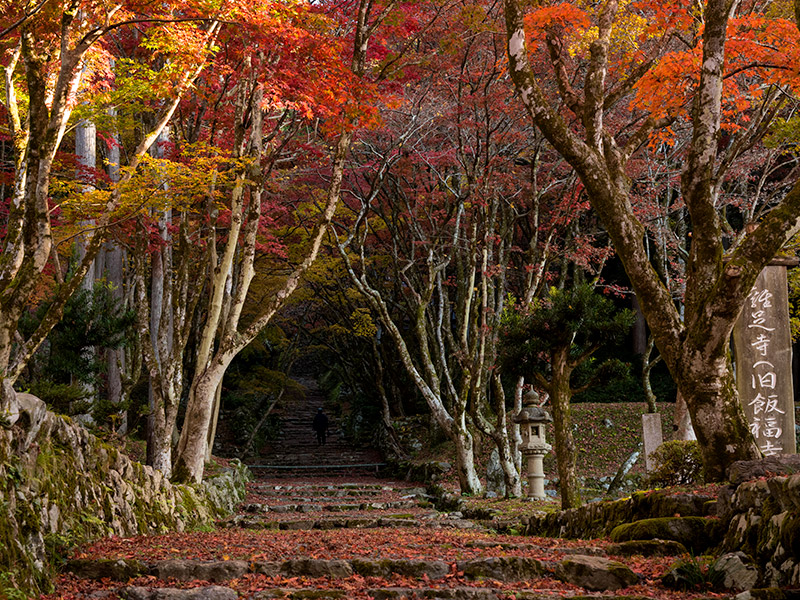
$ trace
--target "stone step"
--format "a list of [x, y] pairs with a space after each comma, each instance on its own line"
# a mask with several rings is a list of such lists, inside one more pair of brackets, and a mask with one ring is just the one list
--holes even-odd
[[207, 586], [188, 589], [162, 588], [151, 588], [140, 586], [126, 586], [117, 590], [117, 595], [124, 600], [237, 600], [238, 594], [231, 588], [220, 586]]
[[397, 587], [375, 588], [368, 591], [370, 597], [374, 600], [503, 600], [513, 597], [517, 600], [563, 600], [564, 595], [554, 592], [549, 592], [522, 590], [500, 590], [489, 588], [470, 587], [460, 586], [461, 587], [438, 588], [427, 587], [423, 588], [409, 588]]
[[261, 490], [274, 489], [276, 492], [306, 490], [311, 491], [320, 491], [337, 492], [342, 491], [358, 493], [378, 493], [382, 491], [387, 491], [411, 489], [424, 489], [418, 487], [414, 488], [400, 487], [378, 483], [373, 484], [367, 483], [330, 483], [310, 484], [306, 483], [300, 484], [275, 484], [256, 481], [250, 485]]
[[[275, 486], [254, 484], [249, 488], [257, 492], [261, 495], [276, 498], [307, 496], [312, 496], [329, 498], [336, 497], [338, 498], [376, 496], [381, 495], [383, 491], [371, 489], [367, 490], [347, 489], [276, 489]], [[397, 490], [392, 489], [384, 491], [388, 492], [394, 492]]]
[[163, 581], [189, 582], [198, 581], [220, 584], [238, 581], [246, 575], [273, 578], [324, 578], [328, 581], [356, 578], [361, 581], [370, 578], [404, 577], [426, 582], [452, 583], [491, 580], [511, 584], [521, 582], [530, 583], [554, 578], [594, 592], [626, 588], [639, 583], [643, 578], [624, 565], [604, 558], [576, 555], [556, 563], [527, 557], [488, 557], [450, 562], [434, 559], [387, 558], [319, 559], [302, 558], [282, 560], [245, 560], [205, 561], [186, 559], [163, 560], [149, 565], [138, 561], [81, 559], [69, 561], [65, 567], [76, 577], [100, 580], [126, 581], [136, 577], [150, 577]]
[[549, 576], [552, 572], [552, 567], [537, 559], [516, 557], [492, 557], [458, 561], [452, 565], [444, 561], [431, 559], [386, 558], [382, 559], [361, 558], [328, 560], [303, 558], [282, 560], [248, 560], [205, 561], [188, 559], [176, 559], [164, 560], [151, 564], [130, 560], [102, 560], [80, 559], [69, 561], [66, 566], [67, 571], [80, 578], [125, 581], [138, 576], [152, 576], [159, 580], [192, 581], [202, 580], [212, 583], [223, 583], [240, 578], [248, 573], [270, 577], [346, 578], [356, 575], [363, 577], [389, 577], [395, 575], [433, 581], [443, 580], [455, 572], [467, 580], [494, 579], [498, 581], [526, 581]]
[[354, 477], [375, 476], [380, 474], [380, 467], [358, 467], [335, 465], [326, 466], [322, 468], [318, 465], [306, 467], [293, 465], [287, 465], [274, 469], [260, 468], [257, 476], [272, 479], [293, 479], [334, 475], [340, 475], [344, 477]]
[[[562, 600], [562, 594], [528, 590], [504, 591], [488, 588], [458, 586], [456, 587], [422, 587], [418, 588], [400, 587], [370, 588], [366, 590], [369, 597], [378, 600], [501, 600], [511, 597], [521, 600]], [[148, 588], [140, 586], [128, 586], [117, 589], [117, 594], [124, 600], [235, 600], [238, 596], [233, 589], [222, 586], [209, 586], [187, 589], [165, 588]], [[349, 598], [349, 590], [332, 588], [321, 589], [309, 587], [305, 588], [271, 588], [263, 589], [253, 596], [253, 600], [283, 599], [288, 600], [340, 600]]]
[[[353, 516], [329, 517], [313, 519], [266, 519], [255, 516], [236, 515], [219, 523], [221, 527], [240, 527], [244, 529], [279, 529], [293, 531], [308, 529], [375, 529], [385, 527], [406, 528], [429, 527], [444, 527], [443, 523], [436, 519], [439, 513], [429, 513], [416, 518], [409, 516], [377, 516], [373, 517]], [[471, 529], [476, 526], [471, 521], [461, 521], [462, 525], [458, 527], [454, 520], [449, 527], [464, 529]]]
[[378, 516], [374, 517], [354, 516], [349, 516], [309, 519], [273, 519], [261, 518], [256, 515], [252, 516], [238, 515], [217, 523], [222, 527], [236, 527], [246, 529], [291, 530], [367, 529], [384, 528], [441, 528], [482, 530], [483, 528], [468, 520], [460, 519], [441, 518], [439, 513], [432, 512], [416, 516]]
[[309, 498], [308, 502], [272, 505], [260, 503], [252, 503], [241, 506], [243, 510], [249, 513], [272, 512], [280, 513], [295, 512], [307, 513], [328, 511], [336, 512], [380, 510], [394, 510], [419, 507], [418, 500], [405, 500], [385, 502], [355, 503], [314, 503]]

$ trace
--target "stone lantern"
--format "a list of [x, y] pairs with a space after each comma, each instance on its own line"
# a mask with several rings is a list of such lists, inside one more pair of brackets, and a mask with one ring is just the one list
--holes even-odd
[[522, 441], [521, 451], [527, 462], [528, 498], [538, 500], [546, 499], [544, 484], [543, 457], [551, 449], [551, 445], [547, 444], [545, 440], [545, 429], [547, 423], [553, 420], [550, 414], [538, 405], [539, 401], [539, 394], [533, 390], [529, 390], [523, 397], [523, 409], [513, 418], [514, 422], [519, 424]]

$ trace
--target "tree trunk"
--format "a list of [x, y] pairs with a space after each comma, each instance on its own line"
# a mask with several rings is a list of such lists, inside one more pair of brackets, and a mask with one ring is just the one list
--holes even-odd
[[675, 436], [677, 440], [690, 441], [697, 439], [693, 429], [687, 405], [682, 393], [681, 394], [680, 389], [677, 393], [676, 404], [675, 408], [673, 429], [676, 431]]
[[660, 359], [658, 356], [655, 360], [651, 360], [652, 351], [654, 350], [655, 341], [653, 337], [649, 336], [646, 346], [642, 355], [642, 368], [641, 381], [645, 394], [645, 398], [647, 405], [647, 413], [657, 413], [657, 408], [656, 403], [657, 399], [652, 388], [650, 375], [653, 367]]
[[456, 466], [459, 483], [462, 493], [478, 495], [484, 490], [475, 467], [474, 454], [474, 440], [472, 435], [466, 427], [466, 423], [462, 420], [455, 428], [454, 434], [451, 438], [455, 445], [456, 455]]
[[216, 435], [221, 405], [222, 382], [221, 380], [214, 394], [214, 400], [212, 408], [212, 413], [211, 422], [209, 426], [205, 460], [210, 461], [213, 454], [213, 446]]
[[493, 432], [493, 436], [499, 455], [500, 465], [503, 471], [506, 489], [505, 497], [522, 497], [522, 483], [520, 475], [521, 471], [517, 467], [515, 460], [518, 446], [512, 440], [507, 427], [508, 417], [505, 407], [506, 398], [499, 373], [496, 369], [491, 376], [492, 396], [495, 415], [497, 420]]
[[[703, 455], [704, 477], [709, 481], [724, 481], [727, 477], [727, 468], [734, 462], [740, 460], [752, 460], [759, 457], [760, 453], [750, 432], [739, 398], [731, 362], [730, 350], [727, 345], [715, 355], [697, 354], [687, 360], [684, 369], [676, 373], [678, 386], [684, 393], [694, 429]], [[733, 444], [732, 440], [749, 440], [748, 444]]]
[[203, 475], [205, 458], [207, 454], [209, 425], [211, 421], [214, 398], [223, 378], [226, 369], [233, 357], [229, 358], [216, 357], [207, 368], [203, 370], [200, 376], [195, 378], [190, 389], [183, 429], [178, 444], [173, 472], [175, 481], [192, 481], [200, 484]]
[[[103, 269], [101, 275], [105, 277], [110, 287], [113, 298], [123, 307], [125, 283], [125, 253], [122, 247], [113, 241], [107, 241], [104, 245], [102, 252], [102, 259]], [[126, 369], [124, 348], [106, 350], [105, 360], [107, 369], [106, 382], [106, 394], [110, 403], [114, 405], [120, 405], [125, 404], [127, 399], [123, 382], [123, 374]], [[108, 174], [111, 182], [116, 184], [119, 180], [119, 163], [120, 159], [119, 138], [117, 134], [112, 134], [112, 141], [107, 150]], [[117, 428], [117, 434], [124, 435], [128, 430], [127, 410], [122, 412], [119, 424]], [[110, 116], [115, 116], [113, 111]]]
[[402, 460], [407, 458], [407, 454], [400, 441], [392, 423], [392, 414], [388, 397], [384, 381], [384, 371], [382, 361], [382, 356], [376, 340], [373, 336], [372, 341], [372, 357], [374, 361], [377, 376], [375, 382], [376, 387], [381, 401], [381, 420], [388, 444], [391, 450]]
[[570, 403], [571, 397], [570, 380], [572, 369], [569, 363], [569, 347], [556, 350], [551, 354], [552, 375], [549, 390], [553, 415], [555, 452], [557, 461], [562, 510], [579, 507], [581, 503], [580, 492], [576, 474], [576, 454], [570, 412]]
[[[518, 473], [523, 474], [521, 446], [522, 442], [520, 424], [514, 422], [511, 426], [512, 446], [512, 450], [516, 469]], [[516, 382], [514, 393], [514, 416], [518, 415], [521, 411], [523, 407], [523, 403], [522, 399], [525, 381], [525, 377], [519, 377]]]
[[164, 399], [164, 395], [160, 394], [158, 399], [154, 404], [152, 412], [151, 410], [153, 426], [152, 436], [148, 441], [148, 457], [151, 462], [149, 463], [153, 468], [162, 472], [166, 478], [170, 478], [172, 471], [172, 461], [171, 426], [166, 415], [166, 405], [169, 401]]

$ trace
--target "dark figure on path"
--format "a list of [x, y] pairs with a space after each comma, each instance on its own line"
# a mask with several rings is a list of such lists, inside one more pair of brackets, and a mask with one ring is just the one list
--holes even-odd
[[328, 418], [320, 407], [313, 420], [312, 427], [316, 434], [318, 445], [323, 445], [326, 441], [326, 436], [328, 428]]

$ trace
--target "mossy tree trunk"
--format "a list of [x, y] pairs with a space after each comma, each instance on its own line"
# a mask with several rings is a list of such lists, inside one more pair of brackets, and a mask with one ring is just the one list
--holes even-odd
[[576, 451], [572, 428], [570, 403], [572, 394], [570, 380], [574, 367], [569, 358], [569, 346], [554, 349], [551, 353], [551, 361], [552, 371], [550, 379], [546, 384], [546, 389], [550, 397], [553, 415], [554, 435], [554, 450], [556, 455], [559, 478], [559, 488], [562, 510], [579, 507], [581, 503], [580, 490], [576, 473]]

